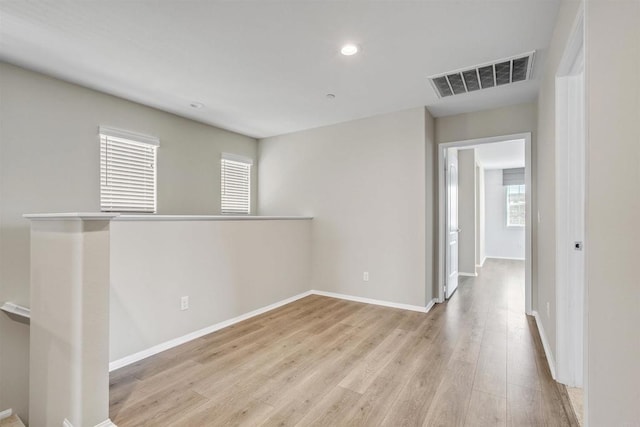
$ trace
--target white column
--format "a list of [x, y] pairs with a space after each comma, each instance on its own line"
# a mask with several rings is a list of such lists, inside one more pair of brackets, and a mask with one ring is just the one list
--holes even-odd
[[109, 399], [109, 230], [110, 220], [118, 215], [77, 213], [24, 215], [31, 220], [31, 307], [29, 416], [31, 425], [44, 427], [112, 425], [108, 419]]

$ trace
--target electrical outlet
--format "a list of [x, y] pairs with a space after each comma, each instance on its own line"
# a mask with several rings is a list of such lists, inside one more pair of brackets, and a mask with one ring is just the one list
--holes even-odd
[[185, 296], [181, 297], [181, 310], [184, 310], [182, 311], [189, 309], [189, 298], [188, 296]]
[[550, 304], [548, 301], [546, 304], [547, 317], [550, 318]]
[[363, 281], [368, 282], [369, 280], [369, 272], [363, 272]]

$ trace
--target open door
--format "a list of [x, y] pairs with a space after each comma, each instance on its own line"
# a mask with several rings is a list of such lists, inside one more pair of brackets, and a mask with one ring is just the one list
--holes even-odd
[[458, 265], [459, 232], [461, 231], [458, 224], [458, 153], [456, 148], [448, 148], [446, 155], [446, 196], [447, 200], [446, 225], [447, 234], [446, 249], [446, 273], [445, 298], [449, 299], [453, 293], [457, 289], [459, 272]]

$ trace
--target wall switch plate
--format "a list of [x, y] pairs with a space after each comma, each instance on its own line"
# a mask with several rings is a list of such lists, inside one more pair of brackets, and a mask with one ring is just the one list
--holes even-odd
[[369, 272], [363, 272], [363, 281], [369, 281]]
[[188, 296], [184, 296], [182, 297], [181, 298], [181, 310], [187, 310], [189, 307], [189, 298]]

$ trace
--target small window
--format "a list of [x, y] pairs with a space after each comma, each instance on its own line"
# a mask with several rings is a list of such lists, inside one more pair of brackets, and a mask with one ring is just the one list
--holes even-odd
[[100, 136], [100, 197], [101, 211], [108, 212], [156, 213], [156, 153], [160, 141], [156, 138], [101, 126], [99, 130]]
[[506, 185], [506, 201], [507, 225], [508, 227], [517, 226], [525, 226], [525, 185]]
[[252, 160], [250, 159], [230, 154], [223, 153], [221, 161], [221, 210], [222, 214], [250, 214], [251, 182], [251, 172]]

